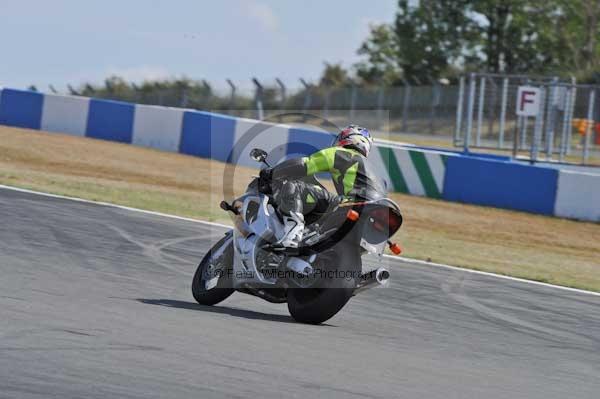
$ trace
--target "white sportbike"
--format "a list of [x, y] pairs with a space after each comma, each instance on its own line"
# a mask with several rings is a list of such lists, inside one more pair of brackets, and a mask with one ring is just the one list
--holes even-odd
[[[254, 178], [243, 195], [230, 203], [221, 201], [221, 208], [233, 214], [235, 228], [227, 232], [202, 259], [193, 278], [192, 291], [197, 302], [204, 305], [214, 305], [224, 300], [236, 291], [256, 296], [273, 303], [287, 303], [291, 316], [299, 322], [317, 324], [324, 322], [339, 312], [352, 296], [364, 290], [389, 283], [389, 271], [380, 267], [363, 274], [361, 257], [368, 253], [381, 255], [387, 243], [393, 252], [399, 253], [399, 247], [390, 241], [390, 237], [401, 227], [402, 217], [398, 205], [387, 197], [387, 193], [371, 192], [365, 201], [349, 203], [333, 203], [325, 213], [305, 215], [306, 227], [299, 248], [282, 248], [274, 245], [284, 234], [284, 224], [272, 197], [261, 190], [259, 178]], [[255, 148], [250, 154], [255, 161], [266, 163], [267, 152]], [[317, 179], [312, 177], [311, 183], [319, 184]]]

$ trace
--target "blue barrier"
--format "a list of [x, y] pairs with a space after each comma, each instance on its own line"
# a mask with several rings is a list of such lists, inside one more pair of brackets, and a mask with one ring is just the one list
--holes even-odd
[[186, 111], [183, 116], [182, 129], [180, 143], [179, 152], [189, 155], [198, 156], [207, 158], [211, 156], [210, 149], [210, 119], [211, 117], [209, 113]]
[[9, 89], [3, 89], [0, 95], [0, 124], [11, 126], [34, 129], [39, 130], [41, 124], [44, 95], [40, 93], [31, 91], [24, 91]]
[[236, 122], [235, 118], [203, 112], [188, 111], [184, 113], [179, 152], [186, 154], [219, 160], [223, 162], [227, 160], [233, 147], [235, 136], [235, 126]]
[[131, 143], [133, 132], [133, 124], [135, 108], [133, 104], [123, 102], [104, 100], [91, 99], [89, 107], [86, 134], [89, 137], [120, 142], [127, 143]]
[[[159, 129], [151, 129], [143, 124], [154, 118], [161, 122], [165, 109], [158, 109], [156, 114], [147, 115], [153, 108], [144, 108], [145, 119], [141, 117], [141, 110], [134, 104], [115, 101], [92, 99], [87, 102], [75, 101], [65, 102], [64, 98], [45, 100], [53, 95], [4, 88], [0, 93], [0, 124], [40, 130], [44, 120], [54, 131], [80, 134], [84, 132], [87, 137], [130, 143], [134, 141], [133, 132], [137, 130], [140, 139], [163, 139], [163, 133], [168, 134], [174, 145], [166, 148], [186, 154], [230, 162], [238, 161], [242, 165], [256, 167], [256, 162], [250, 160], [247, 153], [251, 147], [259, 147], [269, 151], [275, 160], [293, 156], [306, 155], [331, 144], [331, 135], [325, 132], [262, 122], [199, 111], [184, 111], [181, 121], [181, 128], [176, 117], [165, 126], [176, 128], [164, 132]], [[422, 151], [425, 159], [438, 167], [438, 174], [434, 176], [441, 186], [443, 181], [442, 199], [551, 215], [557, 215], [597, 220], [600, 210], [596, 203], [590, 204], [583, 200], [589, 187], [563, 188], [560, 202], [558, 198], [559, 170], [510, 162], [508, 157], [491, 154], [465, 153], [453, 151], [457, 156], [445, 156], [437, 161], [438, 151], [429, 152], [421, 147], [406, 147], [404, 149]], [[407, 157], [404, 161], [404, 173], [418, 173], [413, 162]], [[578, 182], [579, 176], [568, 176], [563, 178], [563, 186], [568, 187], [570, 181]], [[394, 172], [384, 168], [383, 173], [392, 179]], [[576, 210], [580, 203], [585, 203], [587, 207], [580, 212]], [[80, 120], [76, 123], [68, 115], [79, 115]], [[377, 143], [380, 147], [396, 146], [392, 144]], [[65, 122], [61, 124], [61, 114], [65, 114]], [[390, 166], [380, 162], [380, 167], [386, 168]], [[421, 180], [415, 175], [413, 180]], [[59, 109], [53, 102], [60, 104]]]
[[333, 135], [325, 132], [311, 131], [311, 130], [296, 128], [290, 128], [289, 133], [286, 154], [288, 156], [306, 156], [316, 151], [327, 147], [331, 145], [333, 140]]
[[468, 152], [470, 153], [461, 152], [457, 152], [459, 155], [466, 156], [473, 158], [478, 158], [490, 160], [503, 161], [511, 161], [512, 158], [508, 156], [494, 154], [478, 153]]
[[529, 166], [506, 162], [465, 157], [448, 157], [442, 198], [446, 200], [512, 209], [549, 215], [553, 215], [557, 188], [558, 171], [552, 169]]
[[481, 153], [471, 152], [467, 152], [451, 149], [433, 147], [425, 146], [413, 146], [411, 145], [404, 148], [411, 149], [415, 149], [429, 151], [441, 151], [449, 153], [453, 153], [458, 155], [479, 158], [489, 159], [503, 161], [510, 161], [512, 158], [509, 156], [495, 154]]

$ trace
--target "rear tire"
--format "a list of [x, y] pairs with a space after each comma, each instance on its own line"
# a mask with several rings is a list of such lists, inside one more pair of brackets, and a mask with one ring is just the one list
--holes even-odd
[[[235, 291], [232, 287], [231, 275], [231, 271], [233, 259], [233, 243], [231, 240], [232, 233], [230, 232], [218, 242], [210, 250], [204, 257], [200, 263], [194, 275], [192, 283], [192, 293], [195, 299], [199, 304], [206, 305], [214, 305], [226, 299]], [[216, 286], [208, 290], [206, 288], [206, 277], [211, 275], [211, 271], [208, 270], [213, 259], [213, 254], [218, 253], [221, 248], [228, 241], [227, 247], [223, 251], [221, 261], [221, 268], [222, 274], [219, 278]]]
[[288, 309], [292, 317], [298, 322], [310, 324], [320, 324], [331, 318], [343, 308], [352, 296], [356, 285], [356, 277], [361, 273], [362, 265], [359, 251], [347, 244], [339, 244], [322, 255], [328, 263], [319, 267], [337, 274], [334, 278], [320, 278], [317, 288], [288, 288]]

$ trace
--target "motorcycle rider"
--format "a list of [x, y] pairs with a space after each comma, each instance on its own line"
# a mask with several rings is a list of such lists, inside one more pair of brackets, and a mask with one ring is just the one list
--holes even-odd
[[[318, 151], [307, 157], [289, 159], [271, 168], [262, 169], [260, 174], [261, 186], [271, 191], [279, 210], [283, 216], [285, 227], [285, 234], [275, 245], [290, 248], [297, 248], [303, 237], [304, 225], [304, 216], [315, 210], [325, 212], [333, 202], [355, 202], [367, 200], [369, 191], [374, 190], [380, 192], [380, 184], [367, 160], [373, 141], [368, 129], [355, 125], [349, 125], [336, 136], [332, 146]], [[330, 172], [337, 195], [328, 191], [316, 181], [307, 178], [323, 172]]]

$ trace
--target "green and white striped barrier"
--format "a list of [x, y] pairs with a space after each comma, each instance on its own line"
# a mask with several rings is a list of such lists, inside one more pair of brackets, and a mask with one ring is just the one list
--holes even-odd
[[377, 168], [385, 174], [383, 178], [388, 182], [390, 191], [441, 199], [444, 185], [445, 166], [448, 154], [436, 151], [411, 149], [387, 146], [379, 144], [372, 153], [371, 157]]

